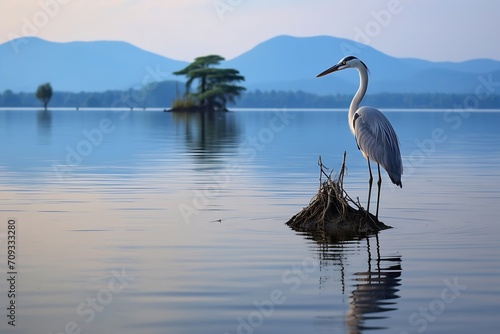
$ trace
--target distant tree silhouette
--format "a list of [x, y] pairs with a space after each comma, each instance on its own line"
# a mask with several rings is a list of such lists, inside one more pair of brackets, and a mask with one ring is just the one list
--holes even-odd
[[36, 98], [42, 102], [44, 106], [44, 109], [47, 110], [47, 106], [49, 102], [52, 97], [53, 93], [50, 83], [46, 83], [39, 86], [36, 92]]
[[3, 105], [9, 107], [16, 107], [20, 104], [21, 100], [21, 98], [11, 90], [8, 89], [4, 91], [3, 96]]

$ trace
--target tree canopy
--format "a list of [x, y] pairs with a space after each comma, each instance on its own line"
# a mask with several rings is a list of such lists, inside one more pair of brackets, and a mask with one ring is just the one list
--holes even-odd
[[[227, 103], [235, 103], [237, 99], [246, 88], [234, 84], [246, 80], [236, 69], [220, 68], [214, 68], [226, 59], [218, 55], [209, 55], [201, 57], [197, 57], [193, 62], [183, 69], [172, 73], [175, 75], [183, 75], [187, 77], [184, 99], [174, 102], [174, 110], [176, 107], [185, 108], [193, 107], [203, 110], [225, 110]], [[195, 81], [199, 84], [193, 92], [192, 86]]]
[[36, 98], [42, 102], [44, 106], [44, 109], [47, 110], [47, 106], [49, 102], [52, 97], [53, 93], [50, 83], [46, 83], [39, 86], [36, 92]]

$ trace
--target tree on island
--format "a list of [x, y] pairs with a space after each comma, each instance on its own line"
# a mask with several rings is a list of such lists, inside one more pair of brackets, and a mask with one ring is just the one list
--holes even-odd
[[42, 102], [44, 106], [44, 110], [47, 110], [47, 106], [53, 94], [52, 88], [50, 84], [51, 83], [46, 83], [39, 86], [36, 92], [36, 98]]
[[[172, 107], [173, 110], [201, 110], [205, 111], [226, 110], [226, 103], [234, 103], [245, 89], [244, 87], [233, 84], [246, 80], [236, 69], [229, 69], [213, 68], [225, 59], [218, 55], [207, 55], [209, 56], [197, 57], [193, 62], [183, 69], [172, 74], [177, 75], [183, 75], [187, 78], [184, 97], [180, 99], [175, 100]], [[191, 87], [194, 81], [198, 82], [197, 88], [192, 92]]]

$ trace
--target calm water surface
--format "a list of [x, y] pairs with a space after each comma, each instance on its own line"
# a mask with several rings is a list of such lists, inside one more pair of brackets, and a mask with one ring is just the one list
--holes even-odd
[[[367, 167], [349, 131], [345, 112], [302, 111], [289, 110], [243, 111], [212, 115], [181, 115], [157, 111], [95, 110], [0, 110], [0, 250], [2, 277], [0, 283], [1, 333], [430, 333], [456, 333], [489, 332], [500, 325], [500, 226], [497, 210], [500, 206], [500, 112], [438, 112], [392, 111], [386, 113], [399, 135], [405, 167], [402, 190], [394, 186], [384, 174], [380, 217], [393, 228], [366, 239], [324, 245], [308, 235], [293, 232], [284, 223], [310, 201], [318, 187], [318, 156], [336, 172], [346, 149], [348, 172], [344, 184], [351, 196], [365, 203], [367, 192]], [[8, 325], [7, 220], [16, 220], [16, 327]]]

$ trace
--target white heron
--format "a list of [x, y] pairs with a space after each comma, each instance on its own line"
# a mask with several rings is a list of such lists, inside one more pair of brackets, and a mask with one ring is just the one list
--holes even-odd
[[353, 68], [358, 71], [360, 79], [360, 85], [350, 104], [348, 115], [348, 122], [350, 129], [356, 140], [358, 148], [362, 153], [368, 162], [369, 176], [369, 189], [367, 211], [369, 212], [371, 194], [373, 178], [370, 163], [370, 159], [377, 163], [378, 171], [378, 190], [376, 216], [377, 220], [378, 217], [381, 182], [380, 165], [386, 170], [392, 182], [398, 186], [402, 187], [401, 177], [403, 173], [403, 168], [398, 139], [397, 135], [389, 121], [379, 110], [372, 107], [364, 106], [358, 107], [366, 92], [368, 83], [368, 68], [362, 61], [353, 56], [346, 56], [333, 66], [317, 75], [318, 78], [333, 72], [349, 68]]

